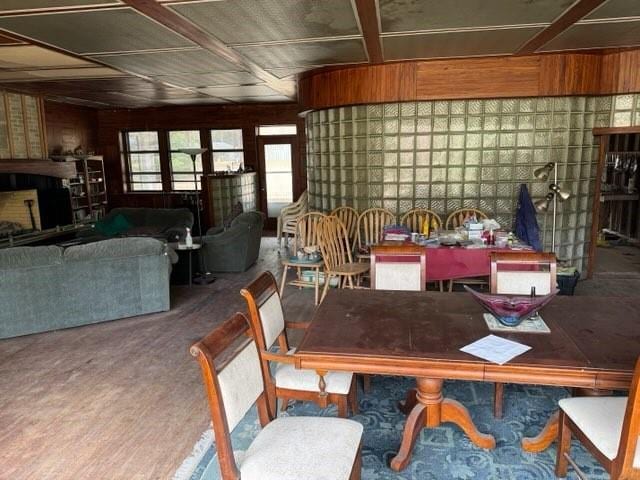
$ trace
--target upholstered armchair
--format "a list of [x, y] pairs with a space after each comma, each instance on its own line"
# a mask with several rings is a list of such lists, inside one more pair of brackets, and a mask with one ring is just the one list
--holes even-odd
[[297, 201], [282, 208], [280, 215], [277, 220], [277, 234], [279, 246], [281, 246], [283, 235], [287, 240], [289, 235], [294, 236], [296, 232], [297, 219], [308, 211], [308, 192], [305, 190], [300, 196]]

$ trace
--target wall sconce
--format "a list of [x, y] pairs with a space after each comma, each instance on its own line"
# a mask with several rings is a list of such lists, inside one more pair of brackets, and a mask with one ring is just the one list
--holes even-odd
[[563, 189], [558, 185], [557, 164], [550, 162], [545, 165], [533, 171], [533, 173], [536, 178], [544, 181], [547, 181], [552, 170], [554, 173], [554, 181], [549, 186], [549, 193], [542, 199], [535, 202], [534, 206], [537, 212], [542, 213], [546, 213], [548, 210], [551, 203], [553, 207], [552, 240], [552, 252], [555, 253], [556, 247], [557, 207], [558, 199], [562, 202], [570, 198], [572, 193]]

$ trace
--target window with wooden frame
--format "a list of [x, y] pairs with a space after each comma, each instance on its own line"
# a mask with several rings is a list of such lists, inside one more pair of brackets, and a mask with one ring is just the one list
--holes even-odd
[[201, 189], [200, 178], [203, 174], [202, 155], [197, 155], [195, 165], [196, 175], [194, 179], [194, 166], [190, 155], [180, 152], [181, 149], [192, 148], [201, 148], [200, 134], [200, 130], [176, 130], [168, 132], [168, 145], [170, 162], [172, 191], [192, 191]]
[[123, 133], [123, 153], [125, 157], [127, 165], [128, 181], [130, 191], [163, 191], [162, 178], [162, 171], [160, 157], [159, 135], [157, 131], [129, 131]]
[[243, 146], [242, 129], [215, 129], [211, 131], [212, 157], [212, 170], [215, 172], [237, 171], [244, 163], [244, 155]]

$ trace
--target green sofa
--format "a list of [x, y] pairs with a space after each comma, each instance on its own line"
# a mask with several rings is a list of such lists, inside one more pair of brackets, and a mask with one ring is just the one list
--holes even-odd
[[65, 248], [54, 246], [20, 247], [0, 249], [0, 339], [100, 322], [168, 310], [170, 306], [169, 287], [169, 278], [172, 262], [178, 261], [175, 253], [161, 241], [150, 238], [117, 238]]
[[[193, 228], [194, 218], [190, 210], [185, 208], [173, 209], [149, 208], [138, 208], [124, 207], [113, 209], [90, 230], [85, 236], [100, 236], [104, 238], [116, 236], [141, 236], [152, 237], [172, 242], [185, 240], [186, 228]], [[124, 229], [115, 227], [119, 220], [124, 223]], [[104, 233], [110, 229], [117, 229], [117, 233]], [[101, 226], [107, 227], [101, 232]]]
[[238, 215], [231, 223], [230, 227], [224, 231], [221, 227], [209, 229], [204, 237], [205, 245], [203, 253], [206, 264], [207, 270], [213, 272], [244, 272], [257, 261], [259, 254], [264, 218], [262, 212], [250, 211]]

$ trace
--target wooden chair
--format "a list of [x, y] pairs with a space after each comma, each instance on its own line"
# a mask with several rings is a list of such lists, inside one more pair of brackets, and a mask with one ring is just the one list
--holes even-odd
[[465, 208], [456, 210], [450, 214], [447, 218], [445, 226], [445, 230], [451, 230], [463, 225], [464, 221], [475, 214], [476, 218], [479, 220], [487, 219], [489, 217], [485, 213], [477, 209], [469, 208]]
[[422, 291], [426, 290], [426, 251], [424, 247], [412, 244], [401, 244], [399, 245], [381, 245], [373, 246], [371, 250], [371, 289]]
[[354, 208], [346, 206], [342, 206], [333, 210], [330, 215], [338, 217], [342, 222], [345, 226], [349, 237], [350, 244], [352, 247], [356, 245], [357, 239], [357, 230], [359, 213]]
[[285, 243], [288, 243], [288, 235], [294, 236], [298, 218], [308, 211], [308, 192], [305, 190], [300, 196], [297, 201], [283, 207], [277, 220], [277, 236], [279, 246], [282, 246], [282, 238], [285, 237]]
[[[286, 258], [282, 260], [283, 270], [280, 291], [280, 296], [283, 297], [285, 286], [287, 283], [287, 274], [290, 267], [297, 269], [297, 278], [289, 283], [289, 285], [300, 287], [304, 287], [312, 285], [315, 289], [315, 303], [317, 306], [319, 299], [319, 280], [320, 272], [324, 262], [321, 259], [314, 262], [303, 263], [293, 258]], [[318, 223], [326, 216], [319, 212], [310, 212], [299, 217], [296, 226], [294, 241], [293, 256], [295, 256], [298, 250], [303, 248], [312, 246], [319, 247]], [[315, 277], [312, 282], [302, 280], [301, 273], [302, 268], [314, 271]]]
[[[325, 274], [323, 291], [320, 302], [323, 301], [327, 293], [332, 278], [335, 277], [339, 278], [339, 286], [343, 288], [346, 283], [350, 288], [354, 288], [356, 283], [359, 286], [361, 275], [369, 271], [370, 267], [368, 263], [357, 263], [353, 262], [349, 241], [348, 234], [344, 225], [336, 216], [328, 216], [322, 220], [319, 227], [320, 237], [320, 247], [325, 265]], [[354, 284], [354, 276], [357, 282]]]
[[640, 394], [639, 390], [640, 374], [640, 358], [636, 363], [634, 374], [628, 397], [578, 397], [566, 398], [559, 401], [560, 410], [558, 443], [555, 473], [557, 477], [566, 477], [568, 464], [572, 465], [581, 479], [587, 478], [570, 457], [571, 435], [575, 435], [583, 445], [603, 466], [609, 472], [611, 480], [626, 479], [624, 480], [640, 479], [640, 449], [638, 443], [640, 432]]
[[[557, 269], [555, 253], [525, 252], [492, 252], [490, 256], [491, 260], [491, 266], [490, 289], [492, 294], [525, 295], [530, 295], [533, 286], [537, 295], [548, 295], [557, 289], [556, 275]], [[494, 416], [500, 419], [503, 415], [503, 406], [504, 384], [496, 383], [494, 389]]]
[[[276, 407], [276, 399], [281, 399], [283, 412], [287, 408], [289, 400], [313, 401], [324, 408], [328, 403], [336, 404], [341, 417], [347, 417], [349, 403], [354, 414], [357, 413], [357, 394], [355, 376], [348, 372], [328, 372], [324, 377], [324, 387], [320, 387], [321, 379], [313, 370], [295, 369], [293, 353], [289, 346], [286, 328], [306, 328], [308, 324], [285, 322], [282, 306], [275, 279], [270, 272], [265, 272], [240, 291], [249, 308], [251, 329], [259, 349], [264, 381], [269, 393], [271, 413], [275, 415]], [[277, 340], [279, 349], [276, 353], [272, 351]], [[275, 369], [269, 368], [272, 361]]]
[[[274, 419], [270, 414], [255, 341], [246, 335], [248, 328], [246, 316], [237, 313], [190, 348], [190, 352], [199, 362], [209, 405], [222, 480], [298, 480], [302, 478], [359, 480], [361, 469], [361, 442], [363, 427], [355, 421], [337, 418], [296, 416]], [[235, 457], [230, 434], [256, 402], [262, 429], [242, 456]]]
[[441, 218], [434, 212], [430, 210], [422, 208], [415, 208], [406, 213], [401, 217], [400, 224], [408, 227], [412, 232], [419, 233], [423, 233], [423, 227], [425, 222], [427, 223], [429, 232], [431, 232], [434, 228], [441, 229], [443, 224]]
[[369, 254], [360, 253], [360, 249], [379, 243], [382, 237], [384, 226], [394, 224], [396, 220], [395, 215], [389, 210], [381, 208], [370, 208], [361, 213], [358, 218], [357, 231], [357, 243], [358, 251], [355, 256], [360, 260], [369, 258]]
[[[462, 209], [456, 210], [450, 214], [447, 218], [445, 226], [445, 230], [451, 230], [463, 225], [464, 221], [475, 214], [476, 218], [479, 220], [487, 219], [489, 217], [485, 213], [477, 209], [469, 208], [464, 208]], [[452, 292], [454, 284], [481, 285], [487, 285], [487, 281], [486, 277], [481, 277], [479, 278], [463, 278], [450, 280], [449, 285], [449, 292]]]

